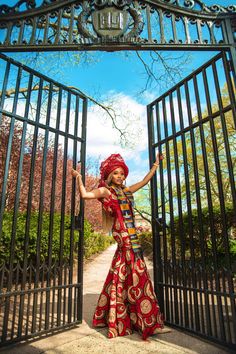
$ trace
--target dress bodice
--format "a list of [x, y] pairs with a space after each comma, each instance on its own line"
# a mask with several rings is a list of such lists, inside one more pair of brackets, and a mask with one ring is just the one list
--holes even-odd
[[[114, 222], [113, 224], [112, 231], [122, 232], [123, 231], [127, 231], [121, 209], [119, 203], [118, 198], [114, 189], [110, 187], [110, 192], [111, 192], [110, 196], [107, 198], [103, 198], [101, 201], [104, 209], [106, 213], [107, 213], [112, 217], [114, 218]], [[128, 198], [127, 197], [128, 204], [130, 208], [132, 214], [132, 207], [130, 202]], [[125, 192], [129, 188], [125, 188], [123, 191]]]

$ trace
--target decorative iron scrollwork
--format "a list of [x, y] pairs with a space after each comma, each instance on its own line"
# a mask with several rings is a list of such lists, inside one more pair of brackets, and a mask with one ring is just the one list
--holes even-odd
[[166, 3], [180, 7], [190, 10], [205, 12], [212, 13], [219, 13], [221, 12], [225, 13], [236, 12], [236, 5], [232, 5], [225, 7], [217, 4], [209, 6], [205, 4], [200, 0], [158, 0], [161, 2]]
[[[36, 0], [19, 0], [15, 6], [0, 5], [0, 48], [26, 50], [31, 47], [49, 50], [68, 47], [69, 50], [89, 47], [91, 49], [104, 43], [109, 43], [108, 49], [109, 51], [113, 42], [126, 47], [134, 44], [141, 47], [154, 46], [176, 48], [181, 44], [182, 48], [199, 47], [216, 47], [233, 43], [235, 36], [235, 17], [236, 5], [225, 7], [219, 5], [207, 6], [200, 0], [153, 0], [148, 1], [140, 0], [136, 1], [128, 0]], [[228, 21], [227, 27], [224, 21]], [[226, 34], [230, 31], [229, 36]]]
[[37, 7], [41, 7], [46, 6], [52, 3], [56, 2], [56, 0], [43, 0], [41, 4], [37, 4], [35, 0], [19, 0], [14, 6], [10, 6], [5, 4], [0, 6], [0, 15], [4, 15], [16, 13], [26, 9], [27, 10], [33, 9]]

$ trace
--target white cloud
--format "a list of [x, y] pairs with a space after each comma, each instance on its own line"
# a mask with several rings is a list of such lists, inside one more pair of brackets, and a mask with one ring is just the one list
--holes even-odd
[[89, 110], [88, 114], [87, 133], [87, 154], [96, 157], [106, 158], [108, 156], [112, 153], [120, 153], [125, 159], [132, 160], [134, 164], [140, 164], [141, 160], [140, 153], [147, 149], [147, 135], [146, 112], [146, 106], [139, 103], [133, 98], [122, 93], [118, 93], [110, 92], [109, 101], [104, 102], [105, 105], [109, 105], [112, 103], [113, 108], [116, 113], [117, 121], [117, 125], [127, 129], [130, 142], [134, 147], [121, 147], [119, 143], [120, 137], [118, 131], [112, 127], [112, 122], [110, 117], [104, 115], [104, 111], [97, 106], [92, 106]]

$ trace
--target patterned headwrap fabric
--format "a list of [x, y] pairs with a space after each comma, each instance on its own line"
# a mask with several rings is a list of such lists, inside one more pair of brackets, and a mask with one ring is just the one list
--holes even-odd
[[105, 160], [101, 163], [100, 170], [100, 181], [99, 186], [101, 186], [106, 182], [104, 181], [108, 178], [109, 174], [117, 168], [119, 167], [123, 168], [125, 176], [126, 177], [128, 176], [129, 170], [123, 159], [120, 154], [112, 154]]

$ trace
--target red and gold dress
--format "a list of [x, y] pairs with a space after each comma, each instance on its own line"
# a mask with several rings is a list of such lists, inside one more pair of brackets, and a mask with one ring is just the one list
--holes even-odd
[[[115, 253], [96, 308], [93, 319], [93, 325], [96, 327], [108, 326], [108, 338], [119, 336], [129, 335], [135, 330], [139, 331], [143, 339], [155, 333], [156, 328], [163, 328], [163, 320], [153, 288], [147, 268], [143, 257], [136, 257], [132, 247], [131, 239], [125, 224], [124, 219], [115, 190], [111, 188], [111, 193], [110, 197], [102, 200], [103, 207], [107, 213], [114, 217], [114, 222], [112, 230], [112, 234], [118, 245], [117, 249]], [[128, 203], [132, 214], [132, 206], [129, 201]]]

